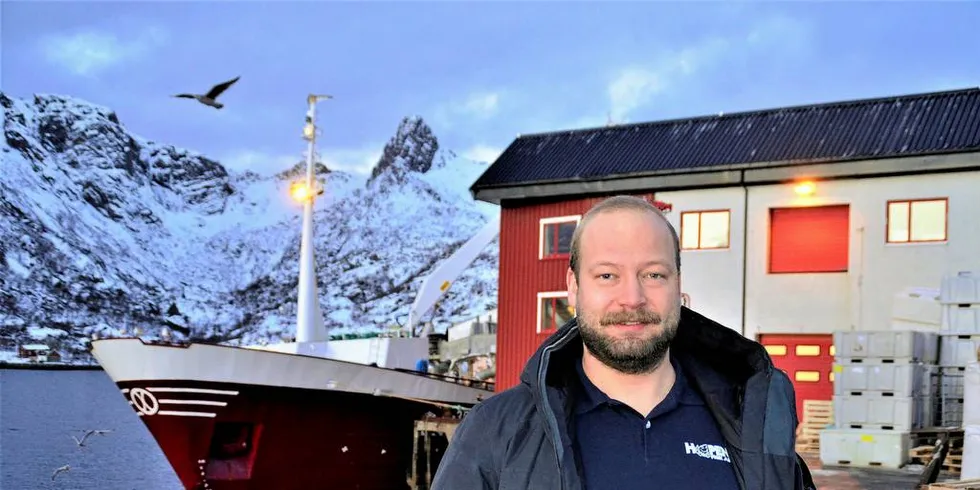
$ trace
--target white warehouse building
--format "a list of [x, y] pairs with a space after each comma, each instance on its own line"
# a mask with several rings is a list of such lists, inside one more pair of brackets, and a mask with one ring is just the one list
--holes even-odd
[[[536, 321], [531, 306], [511, 306], [516, 293], [504, 287], [517, 275], [529, 275], [529, 264], [508, 257], [532, 252], [542, 238], [508, 230], [508, 225], [533, 214], [541, 222], [563, 218], [574, 221], [600, 198], [617, 194], [652, 196], [682, 236], [682, 287], [693, 309], [767, 345], [775, 362], [795, 379], [798, 399], [832, 399], [833, 330], [889, 330], [895, 297], [909, 288], [938, 288], [945, 273], [980, 269], [980, 88], [960, 90], [896, 96], [578, 130], [524, 135], [517, 138], [470, 188], [477, 199], [499, 204], [502, 209], [498, 357], [506, 364], [507, 348], [520, 334], [532, 339]], [[539, 279], [553, 290], [565, 276]], [[560, 238], [549, 258], [568, 252]], [[545, 262], [532, 274], [558, 274]]]

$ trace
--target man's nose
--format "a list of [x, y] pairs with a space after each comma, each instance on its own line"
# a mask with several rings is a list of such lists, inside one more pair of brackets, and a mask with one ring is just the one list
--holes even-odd
[[638, 278], [629, 276], [621, 283], [620, 298], [620, 303], [622, 307], [630, 309], [636, 309], [642, 307], [646, 302], [643, 286], [641, 282]]

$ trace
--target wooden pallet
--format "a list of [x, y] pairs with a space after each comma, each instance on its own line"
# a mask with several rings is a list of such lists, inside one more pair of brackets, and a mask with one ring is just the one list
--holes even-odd
[[980, 490], [980, 479], [968, 479], [970, 480], [949, 481], [939, 482], [931, 484], [925, 487], [925, 490]]
[[911, 435], [913, 447], [909, 451], [910, 463], [926, 465], [931, 461], [937, 439], [940, 433], [948, 434], [949, 447], [941, 469], [955, 476], [960, 474], [961, 470], [963, 443], [963, 429], [932, 428], [913, 431]]
[[819, 449], [820, 431], [833, 424], [833, 406], [832, 401], [824, 400], [804, 400], [803, 420], [800, 424], [797, 430], [797, 440], [796, 451], [800, 453], [819, 453]]

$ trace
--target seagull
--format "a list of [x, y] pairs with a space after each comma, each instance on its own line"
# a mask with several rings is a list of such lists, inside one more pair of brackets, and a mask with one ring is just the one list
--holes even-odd
[[201, 103], [215, 108], [220, 109], [225, 106], [221, 103], [217, 102], [216, 98], [220, 95], [232, 85], [239, 80], [240, 76], [214, 86], [205, 95], [183, 93], [176, 95], [173, 97], [195, 99]]
[[63, 466], [56, 469], [53, 473], [51, 477], [52, 481], [54, 481], [56, 477], [59, 473], [66, 472], [70, 470], [70, 465], [67, 464]]
[[98, 430], [93, 429], [93, 430], [87, 430], [80, 440], [72, 434], [71, 437], [76, 443], [80, 447], [85, 445], [85, 442], [89, 436], [94, 435], [104, 435], [107, 433], [111, 432], [111, 430]]

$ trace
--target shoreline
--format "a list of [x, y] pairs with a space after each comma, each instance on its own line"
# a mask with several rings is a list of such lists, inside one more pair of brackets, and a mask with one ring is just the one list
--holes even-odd
[[64, 371], [72, 370], [99, 371], [105, 370], [99, 364], [69, 364], [47, 363], [13, 363], [4, 361], [0, 361], [0, 370], [41, 370]]

